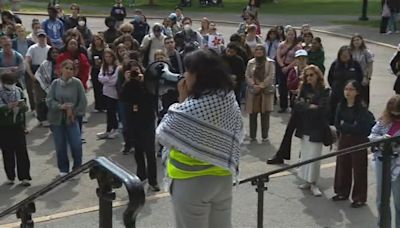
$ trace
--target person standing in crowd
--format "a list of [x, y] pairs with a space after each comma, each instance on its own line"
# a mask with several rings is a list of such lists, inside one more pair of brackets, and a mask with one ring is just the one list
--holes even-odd
[[74, 28], [78, 26], [78, 21], [80, 10], [80, 8], [78, 4], [74, 3], [70, 5], [71, 15], [66, 18], [65, 25], [65, 31], [66, 31], [70, 29]]
[[53, 6], [49, 6], [51, 7], [48, 7], [48, 12], [49, 18], [43, 21], [42, 23], [42, 27], [49, 39], [51, 46], [53, 46], [57, 48], [62, 48], [64, 44], [62, 39], [65, 29], [64, 24], [61, 20], [57, 18], [57, 11]]
[[267, 51], [267, 57], [274, 60], [276, 59], [277, 50], [279, 45], [280, 41], [277, 29], [274, 27], [268, 31], [268, 32], [266, 36], [265, 43], [265, 47]]
[[392, 72], [396, 77], [395, 84], [394, 82], [393, 90], [394, 90], [396, 94], [400, 94], [400, 57], [400, 43], [397, 48], [397, 51], [393, 57], [390, 62], [390, 67]]
[[106, 106], [107, 114], [107, 128], [105, 132], [98, 133], [97, 136], [100, 139], [115, 139], [118, 135], [118, 123], [117, 116], [118, 100], [118, 96], [116, 86], [118, 75], [117, 59], [115, 53], [110, 49], [105, 49], [103, 56], [103, 61], [98, 78], [99, 82], [103, 84], [103, 94]]
[[201, 21], [201, 26], [198, 30], [199, 33], [204, 37], [209, 33], [209, 29], [210, 23], [209, 19], [207, 17], [203, 17]]
[[218, 54], [221, 55], [223, 52], [225, 48], [225, 41], [223, 36], [221, 33], [217, 32], [217, 28], [215, 23], [213, 22], [211, 22], [209, 26], [209, 32], [204, 38], [204, 48], [206, 48], [210, 49], [214, 51]]
[[106, 17], [105, 20], [105, 24], [108, 29], [102, 33], [105, 41], [105, 43], [107, 43], [110, 48], [114, 48], [113, 44], [114, 40], [115, 40], [122, 35], [120, 31], [115, 27], [116, 22], [115, 18], [111, 17]]
[[255, 15], [255, 18], [258, 18], [258, 12], [260, 8], [261, 4], [261, 0], [249, 0], [248, 5], [245, 7], [244, 12], [247, 12], [252, 14]]
[[42, 62], [34, 75], [35, 79], [35, 88], [34, 86], [35, 94], [36, 110], [37, 118], [40, 122], [43, 127], [49, 127], [50, 123], [47, 120], [47, 116], [48, 108], [46, 102], [46, 98], [50, 88], [52, 82], [57, 78], [56, 71], [56, 60], [59, 54], [59, 50], [53, 47], [49, 47], [47, 54], [47, 59]]
[[182, 22], [183, 30], [177, 33], [178, 34], [182, 34], [184, 39], [184, 42], [185, 46], [195, 44], [199, 47], [203, 47], [203, 39], [202, 35], [198, 32], [192, 29], [192, 19], [188, 17], [186, 17], [182, 19]]
[[313, 33], [312, 32], [308, 32], [303, 34], [302, 33], [302, 37], [301, 44], [302, 48], [307, 51], [311, 51], [310, 50], [312, 47], [312, 41], [314, 37]]
[[162, 24], [163, 26], [163, 33], [166, 37], [169, 36], [173, 36], [172, 23], [171, 19], [168, 17], [164, 17]]
[[[304, 69], [303, 78], [304, 82], [300, 85], [299, 94], [294, 107], [298, 119], [296, 122], [296, 131], [295, 136], [301, 139], [300, 152], [300, 161], [304, 161], [321, 156], [322, 152], [323, 144], [324, 127], [329, 127], [328, 124], [327, 114], [329, 113], [329, 89], [325, 89], [324, 78], [320, 69], [312, 64]], [[317, 184], [320, 174], [320, 160], [309, 164], [299, 167], [298, 176], [306, 182], [298, 186], [301, 189], [310, 189], [314, 196], [321, 196], [322, 194]]]
[[248, 26], [252, 24], [251, 18], [250, 18], [248, 13], [246, 12], [244, 12], [243, 17], [243, 22], [240, 23], [237, 31], [238, 34], [245, 34], [246, 31]]
[[324, 67], [325, 55], [324, 50], [322, 44], [321, 38], [319, 37], [315, 37], [312, 39], [311, 48], [312, 49], [308, 50], [308, 64], [316, 65], [321, 70], [324, 75], [325, 72], [325, 65]]
[[250, 135], [251, 142], [256, 140], [258, 112], [261, 114], [261, 123], [262, 141], [268, 141], [268, 136], [270, 118], [270, 114], [273, 110], [273, 99], [275, 91], [275, 68], [273, 60], [267, 58], [265, 47], [262, 45], [256, 45], [254, 58], [249, 61], [245, 73], [248, 88], [246, 92], [246, 111], [249, 115]]
[[[44, 126], [49, 126], [47, 122], [43, 122], [46, 120], [46, 117], [42, 115], [39, 117], [38, 111], [38, 107], [41, 106], [36, 102], [44, 103], [41, 101], [36, 99], [36, 93], [37, 93], [36, 89], [38, 86], [35, 76], [35, 74], [41, 63], [45, 61], [47, 58], [50, 47], [46, 42], [47, 41], [47, 37], [44, 30], [38, 30], [37, 34], [38, 36], [38, 43], [33, 45], [28, 48], [25, 58], [26, 69], [26, 73], [25, 77], [27, 88], [28, 95], [30, 102], [31, 107], [35, 105], [36, 116], [43, 127]], [[31, 102], [31, 98], [33, 101], [35, 102]], [[40, 91], [37, 92], [40, 93]]]
[[363, 99], [367, 106], [368, 108], [370, 101], [370, 81], [372, 76], [373, 68], [373, 62], [374, 60], [372, 52], [367, 48], [364, 41], [362, 36], [358, 34], [355, 34], [351, 39], [350, 46], [352, 57], [353, 59], [359, 63], [363, 74], [362, 85], [362, 93], [361, 95]]
[[164, 40], [165, 36], [162, 33], [162, 27], [159, 23], [155, 23], [152, 29], [153, 33], [145, 36], [140, 47], [140, 49], [144, 55], [142, 64], [146, 67], [150, 64], [154, 62], [154, 54], [156, 50], [160, 49], [164, 49]]
[[277, 29], [279, 38], [281, 42], [285, 40], [286, 40], [286, 35], [285, 30], [283, 25], [280, 25], [276, 27]]
[[331, 93], [331, 105], [330, 109], [331, 111], [330, 124], [333, 125], [334, 123], [334, 113], [336, 113], [336, 109], [337, 105], [343, 98], [343, 93], [344, 87], [346, 82], [350, 80], [355, 80], [362, 84], [363, 77], [363, 73], [360, 64], [352, 58], [351, 50], [349, 46], [342, 46], [338, 52], [337, 58], [331, 65], [328, 75], [328, 82], [332, 90]]
[[174, 37], [166, 37], [164, 40], [164, 44], [166, 52], [170, 61], [171, 67], [172, 67], [171, 72], [176, 73], [183, 74], [184, 72], [183, 58], [175, 48], [175, 42], [173, 38]]
[[289, 28], [286, 32], [286, 39], [279, 44], [277, 52], [276, 61], [276, 77], [278, 81], [280, 110], [277, 112], [282, 113], [287, 112], [288, 104], [288, 99], [287, 76], [288, 72], [295, 64], [295, 54], [297, 50], [301, 49], [301, 46], [297, 42], [296, 32], [294, 28]]
[[103, 59], [104, 51], [106, 48], [106, 44], [103, 37], [100, 35], [94, 35], [92, 43], [88, 50], [89, 61], [91, 66], [90, 70], [90, 74], [91, 82], [93, 87], [94, 101], [94, 112], [102, 112], [106, 109], [106, 105], [105, 100], [103, 94], [103, 86], [100, 82], [98, 78], [100, 71]]
[[16, 174], [15, 169], [17, 169], [17, 176], [23, 186], [30, 186], [30, 182], [31, 178], [30, 173], [30, 162], [27, 149], [25, 130], [25, 117], [24, 113], [28, 110], [22, 89], [16, 86], [16, 73], [6, 72], [1, 75], [0, 96], [0, 148], [2, 151], [5, 172], [7, 176], [7, 180], [6, 184], [13, 185], [15, 180]]
[[198, 227], [212, 227], [231, 228], [232, 188], [233, 177], [237, 176], [239, 169], [240, 146], [244, 137], [242, 116], [233, 91], [233, 83], [220, 58], [216, 55], [207, 50], [198, 50], [188, 54], [185, 60], [186, 71], [184, 79], [178, 83], [179, 97], [179, 103], [171, 106], [157, 129], [157, 137], [162, 145], [168, 149], [167, 172], [172, 181], [170, 188], [171, 196], [175, 214], [176, 228], [182, 228], [192, 227], [194, 223]]
[[41, 30], [41, 25], [39, 20], [35, 18], [33, 20], [32, 18], [32, 22], [31, 29], [32, 27], [32, 32], [29, 33], [26, 37], [26, 38], [34, 43], [38, 43], [38, 39], [37, 32], [40, 28]]
[[[338, 149], [339, 150], [365, 143], [369, 141], [367, 137], [371, 134], [371, 129], [375, 123], [373, 116], [362, 103], [362, 89], [361, 84], [354, 80], [352, 80], [347, 82], [344, 88], [344, 98], [338, 105], [335, 118], [335, 126], [339, 134]], [[365, 205], [367, 198], [367, 168], [368, 166], [367, 149], [364, 149], [357, 152], [338, 156], [336, 160], [336, 166], [334, 186], [334, 191], [336, 195], [332, 197], [332, 201], [338, 201], [347, 200], [352, 190], [352, 202], [351, 207], [358, 208]], [[354, 185], [352, 189], [352, 181], [354, 177]]]
[[123, 43], [127, 50], [128, 51], [139, 51], [140, 45], [130, 34], [125, 32], [125, 33], [115, 40], [113, 46], [117, 46], [119, 43]]
[[115, 26], [117, 30], [122, 23], [123, 25], [124, 20], [127, 15], [125, 6], [123, 6], [123, 4], [122, 0], [115, 0], [115, 4], [112, 8], [110, 14], [110, 16], [116, 19], [116, 23]]
[[128, 128], [128, 138], [135, 148], [135, 157], [137, 165], [137, 175], [142, 182], [148, 179], [149, 187], [150, 190], [155, 192], [160, 191], [157, 180], [157, 171], [155, 153], [155, 123], [156, 101], [156, 97], [147, 91], [144, 86], [144, 76], [143, 71], [138, 62], [132, 60], [124, 64], [122, 70], [124, 77], [124, 81], [121, 88], [120, 99], [130, 107], [126, 109], [125, 108]]
[[[11, 71], [11, 72], [16, 74], [17, 80], [17, 86], [23, 89], [25, 89], [25, 73], [24, 60], [22, 55], [16, 51], [12, 49], [12, 43], [11, 39], [7, 36], [2, 36], [0, 39], [1, 40], [1, 44], [2, 50], [0, 50], [0, 69], [1, 67], [0, 73], [3, 73], [5, 71]], [[34, 110], [35, 107], [29, 107]]]
[[137, 40], [141, 44], [145, 36], [149, 33], [150, 27], [148, 23], [146, 21], [144, 16], [141, 11], [135, 11], [135, 16], [134, 14], [133, 19], [130, 23], [134, 26], [134, 30], [132, 34], [133, 38]]
[[247, 29], [247, 33], [245, 39], [246, 44], [250, 47], [252, 54], [253, 57], [256, 46], [260, 45], [258, 44], [263, 44], [262, 38], [257, 35], [256, 32], [256, 25], [252, 24], [250, 25], [249, 25]]
[[232, 42], [228, 44], [224, 54], [223, 53], [222, 57], [224, 61], [228, 66], [229, 72], [230, 73], [234, 76], [234, 83], [235, 81], [234, 90], [235, 94], [239, 107], [241, 104], [241, 90], [245, 83], [245, 76], [246, 66], [242, 58], [238, 55], [239, 49], [238, 45], [236, 43]]
[[295, 66], [292, 67], [294, 68], [289, 69], [287, 79], [287, 87], [289, 91], [290, 102], [291, 106], [293, 106], [295, 99], [295, 98], [298, 94], [298, 90], [303, 71], [308, 65], [307, 63], [308, 59], [308, 54], [306, 50], [302, 49], [296, 51], [295, 56]]
[[87, 26], [87, 21], [86, 17], [82, 16], [81, 16], [79, 17], [78, 18], [78, 24], [76, 27], [76, 29], [80, 32], [81, 36], [83, 39], [85, 48], [87, 48], [89, 47], [91, 42], [92, 42], [93, 36], [91, 31]]
[[[393, 95], [388, 101], [382, 115], [372, 129], [371, 133], [368, 137], [371, 141], [375, 141], [384, 139], [390, 137], [399, 136], [400, 132], [400, 95]], [[400, 157], [392, 156], [391, 163], [391, 176], [391, 189], [393, 197], [395, 213], [395, 227], [398, 228], [400, 227]], [[381, 205], [382, 177], [382, 162], [380, 158], [382, 157], [382, 150], [378, 147], [374, 148], [373, 158], [376, 174], [376, 202], [378, 213]], [[388, 212], [388, 217], [390, 221], [388, 227], [391, 227], [391, 208]], [[398, 153], [398, 146], [392, 148]], [[378, 218], [379, 221], [378, 224], [381, 225], [382, 221], [380, 221], [381, 214]]]
[[75, 169], [82, 165], [82, 149], [81, 134], [77, 117], [84, 115], [87, 106], [87, 102], [84, 88], [81, 81], [74, 76], [76, 71], [76, 65], [71, 59], [66, 59], [59, 64], [60, 70], [60, 77], [52, 82], [51, 86], [46, 99], [48, 109], [48, 120], [51, 125], [57, 157], [57, 163], [59, 170], [59, 175], [62, 176], [66, 175], [70, 170], [70, 166], [68, 156], [68, 151], [67, 147], [69, 146], [73, 160], [73, 165], [72, 169]]

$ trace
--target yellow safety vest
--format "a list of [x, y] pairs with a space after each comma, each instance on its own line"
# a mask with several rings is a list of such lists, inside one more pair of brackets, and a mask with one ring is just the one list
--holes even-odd
[[206, 162], [200, 161], [189, 156], [179, 151], [172, 148], [170, 151], [170, 155], [167, 164], [167, 171], [170, 178], [175, 179], [187, 179], [200, 176], [208, 176], [206, 175], [215, 176], [227, 176], [232, 175], [230, 171], [220, 167], [211, 164]]

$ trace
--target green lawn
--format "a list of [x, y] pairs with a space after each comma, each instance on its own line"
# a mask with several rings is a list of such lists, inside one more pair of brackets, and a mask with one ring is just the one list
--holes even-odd
[[331, 21], [332, 23], [341, 25], [345, 24], [350, 25], [365, 26], [369, 27], [378, 28], [380, 27], [380, 20], [374, 19], [366, 21], [352, 20], [335, 20]]
[[[309, 14], [312, 15], [360, 15], [362, 0], [278, 0], [279, 4], [275, 4], [269, 1], [266, 3], [262, 4], [261, 11], [262, 14], [274, 14], [305, 15]], [[198, 0], [192, 0], [193, 6], [185, 9], [185, 11], [208, 12], [219, 12], [223, 11], [228, 12], [240, 12], [247, 2], [246, 0], [224, 0], [224, 8], [199, 7]], [[148, 6], [148, 0], [136, 0], [136, 7], [143, 9], [173, 9], [180, 0], [155, 0], [157, 6]], [[93, 6], [111, 8], [113, 4], [113, 0], [61, 0], [61, 3], [69, 4], [75, 2], [79, 3], [82, 6]], [[368, 15], [379, 15], [380, 9], [380, 0], [368, 0], [369, 4]], [[42, 2], [47, 3], [49, 0], [32, 0], [29, 2]]]

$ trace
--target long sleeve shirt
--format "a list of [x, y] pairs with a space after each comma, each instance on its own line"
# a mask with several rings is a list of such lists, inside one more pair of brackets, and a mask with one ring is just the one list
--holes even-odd
[[118, 74], [119, 70], [116, 68], [111, 67], [113, 66], [109, 66], [109, 68], [107, 72], [105, 71], [103, 67], [100, 70], [100, 72], [98, 76], [98, 80], [103, 84], [103, 95], [114, 99], [118, 99], [117, 86]]

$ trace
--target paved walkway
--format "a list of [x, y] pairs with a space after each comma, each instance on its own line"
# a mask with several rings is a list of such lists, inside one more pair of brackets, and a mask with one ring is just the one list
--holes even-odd
[[[383, 35], [379, 34], [378, 28], [374, 28], [366, 26], [346, 25], [340, 25], [336, 23], [332, 23], [332, 21], [347, 20], [358, 20], [358, 16], [338, 15], [292, 15], [264, 14], [260, 14], [259, 17], [261, 23], [265, 25], [285, 25], [289, 24], [293, 26], [300, 26], [303, 24], [310, 24], [313, 28], [344, 35], [351, 36], [357, 33], [361, 34], [367, 39], [372, 41], [384, 43], [396, 46], [400, 41], [400, 34]], [[185, 14], [195, 19], [200, 19], [204, 17], [217, 21], [226, 21], [240, 23], [241, 21], [240, 12], [236, 13], [227, 13], [222, 11], [218, 13], [212, 12], [213, 13], [201, 12], [189, 12]], [[174, 9], [158, 10], [149, 10], [145, 9], [144, 14], [150, 18], [162, 18], [169, 15], [169, 13]], [[90, 12], [96, 12], [97, 15], [109, 15], [110, 8], [90, 6], [82, 6], [80, 7]], [[23, 5], [46, 7], [45, 3], [31, 1], [23, 2]], [[134, 8], [128, 8], [128, 17], [132, 16]], [[369, 19], [378, 19], [380, 16], [370, 15]], [[70, 5], [66, 4], [62, 4], [63, 8], [68, 9]], [[265, 36], [267, 30], [263, 30], [263, 35]]]

